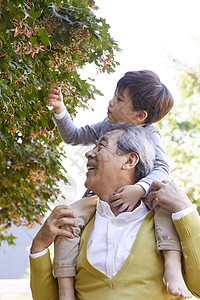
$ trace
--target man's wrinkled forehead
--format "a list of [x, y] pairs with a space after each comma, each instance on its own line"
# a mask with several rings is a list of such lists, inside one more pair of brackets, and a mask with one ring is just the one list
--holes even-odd
[[114, 141], [116, 141], [117, 142], [119, 138], [120, 137], [121, 137], [124, 131], [125, 130], [119, 129], [115, 129], [117, 130], [113, 130], [108, 132], [100, 138], [98, 142], [104, 141], [108, 144], [111, 140]]

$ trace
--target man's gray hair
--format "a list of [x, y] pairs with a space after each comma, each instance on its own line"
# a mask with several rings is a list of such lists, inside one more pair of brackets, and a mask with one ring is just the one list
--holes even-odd
[[133, 152], [139, 156], [139, 161], [135, 168], [135, 183], [144, 177], [146, 177], [150, 173], [154, 166], [155, 155], [155, 151], [154, 147], [149, 139], [147, 138], [146, 131], [143, 125], [135, 125], [137, 126], [121, 122], [116, 123], [112, 125], [112, 130], [122, 130], [124, 131], [122, 135], [117, 142], [117, 154], [122, 155]]

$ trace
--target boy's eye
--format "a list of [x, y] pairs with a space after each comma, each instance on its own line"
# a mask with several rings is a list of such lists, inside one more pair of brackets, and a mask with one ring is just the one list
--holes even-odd
[[119, 102], [123, 102], [122, 99], [121, 100], [118, 96], [117, 99]]

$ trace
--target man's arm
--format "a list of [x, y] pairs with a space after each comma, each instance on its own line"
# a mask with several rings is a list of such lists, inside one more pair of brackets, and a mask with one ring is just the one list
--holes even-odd
[[[192, 203], [184, 192], [178, 187], [174, 183], [167, 181], [161, 182], [154, 182], [151, 187], [151, 191], [148, 196], [149, 203], [153, 209], [159, 205], [163, 207], [172, 213], [172, 218], [181, 242], [183, 258], [183, 275], [187, 286], [194, 296], [200, 297], [200, 286], [199, 282], [200, 274], [200, 217], [197, 211], [192, 208]], [[183, 215], [177, 219], [174, 217], [178, 215]]]
[[195, 210], [182, 218], [174, 221], [175, 226], [180, 239], [182, 249], [183, 259], [183, 275], [188, 288], [192, 293], [195, 296], [199, 298], [200, 296], [200, 218], [198, 212]]
[[58, 286], [57, 279], [54, 278], [52, 274], [52, 268], [49, 251], [47, 253], [39, 257], [35, 258], [29, 257], [30, 263], [30, 285], [32, 293], [32, 296], [33, 300], [57, 300], [59, 299], [58, 294]]
[[77, 226], [74, 214], [71, 208], [66, 206], [57, 206], [51, 214], [47, 219], [35, 237], [32, 244], [31, 251], [32, 256], [39, 256], [35, 258], [30, 256], [30, 278], [31, 282], [30, 282], [33, 300], [58, 300], [58, 291], [57, 280], [53, 277], [52, 272], [52, 267], [49, 252], [49, 250], [46, 254], [42, 255], [41, 252], [48, 248], [52, 244], [54, 240], [57, 235], [62, 235], [71, 238], [73, 237], [72, 233], [65, 230], [60, 227], [66, 224], [73, 226]]

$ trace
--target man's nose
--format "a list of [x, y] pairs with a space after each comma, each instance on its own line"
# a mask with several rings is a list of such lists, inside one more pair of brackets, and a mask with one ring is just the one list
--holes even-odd
[[93, 149], [92, 149], [88, 151], [85, 153], [85, 156], [88, 160], [88, 158], [96, 156], [95, 155], [95, 151], [96, 153], [95, 149], [97, 149], [95, 148]]

